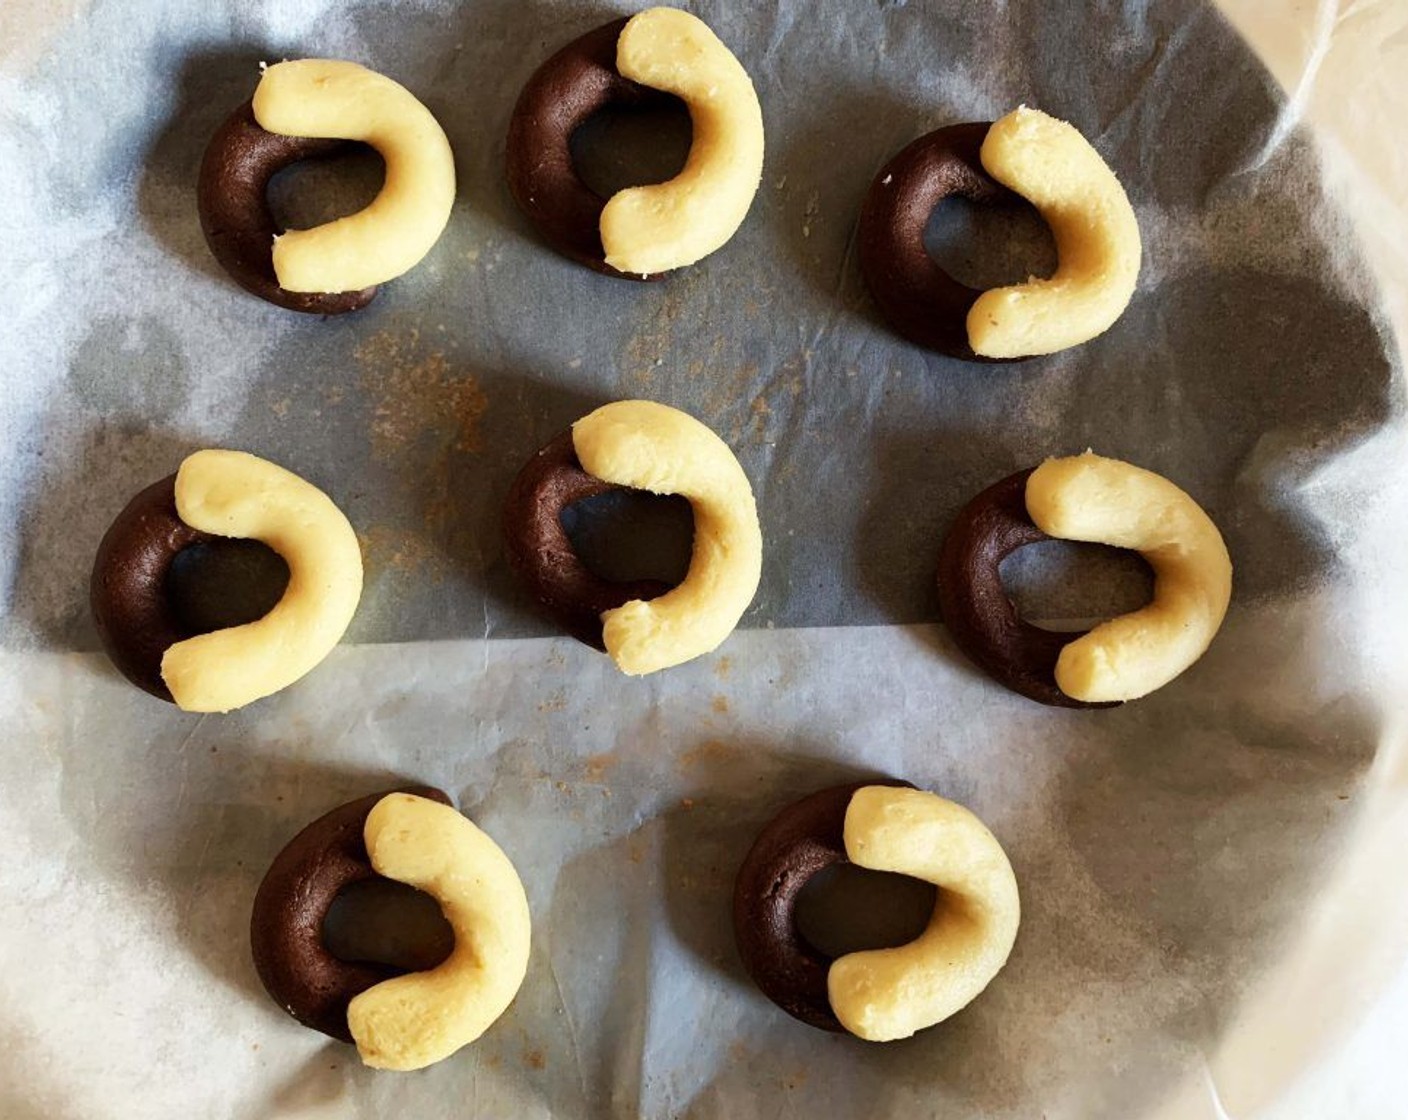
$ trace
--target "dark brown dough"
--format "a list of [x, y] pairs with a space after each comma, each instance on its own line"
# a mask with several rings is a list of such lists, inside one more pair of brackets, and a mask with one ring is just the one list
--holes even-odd
[[1035, 526], [1027, 512], [1025, 500], [1026, 482], [1035, 467], [1015, 473], [983, 491], [961, 510], [942, 545], [938, 575], [938, 591], [942, 618], [958, 647], [989, 676], [1011, 690], [1044, 704], [1072, 708], [1113, 707], [1110, 703], [1092, 704], [1069, 697], [1056, 685], [1054, 671], [1061, 650], [1085, 632], [1052, 632], [1022, 621], [1001, 582], [1000, 565], [1006, 557], [1024, 546], [1051, 539]]
[[293, 293], [279, 287], [273, 267], [273, 240], [281, 231], [266, 200], [270, 180], [281, 170], [303, 160], [329, 156], [348, 146], [348, 141], [283, 136], [266, 131], [255, 122], [251, 102], [244, 103], [218, 128], [205, 151], [198, 180], [198, 207], [201, 226], [210, 249], [225, 271], [247, 291], [283, 308], [306, 313], [333, 315], [361, 309], [375, 297], [376, 287], [344, 293]]
[[512, 114], [506, 146], [508, 184], [515, 201], [543, 237], [556, 251], [603, 274], [633, 280], [657, 280], [664, 274], [642, 275], [621, 272], [606, 264], [598, 223], [607, 201], [586, 186], [576, 171], [570, 147], [571, 135], [595, 113], [608, 106], [642, 107], [672, 101], [672, 96], [621, 77], [616, 68], [617, 41], [628, 19], [617, 19], [578, 38], [554, 54], [535, 72], [521, 93]]
[[342, 961], [328, 952], [323, 942], [323, 923], [335, 898], [348, 885], [376, 877], [364, 844], [363, 831], [369, 811], [390, 792], [405, 792], [448, 805], [452, 802], [443, 791], [425, 786], [376, 793], [336, 808], [307, 826], [275, 857], [256, 894], [250, 928], [253, 959], [262, 984], [273, 1000], [302, 1024], [344, 1042], [353, 1042], [346, 1018], [347, 1006], [360, 992], [406, 971], [382, 964]]
[[879, 779], [831, 787], [810, 795], [785, 808], [762, 829], [741, 866], [734, 885], [733, 916], [735, 939], [744, 967], [764, 994], [789, 1014], [815, 1028], [838, 1032], [844, 1030], [830, 1007], [826, 978], [833, 959], [818, 952], [799, 933], [795, 913], [799, 893], [811, 878], [830, 865], [847, 862], [843, 838], [845, 815], [852, 796], [860, 788], [877, 785], [913, 788], [907, 782]]
[[561, 523], [561, 515], [569, 505], [600, 494], [627, 488], [603, 481], [583, 471], [575, 451], [570, 429], [539, 450], [515, 478], [505, 502], [502, 523], [507, 557], [513, 570], [566, 633], [599, 650], [604, 650], [601, 614], [636, 599], [649, 600], [669, 592], [670, 584], [648, 580], [620, 583], [603, 580], [589, 571], [578, 557]]
[[90, 604], [96, 627], [105, 651], [122, 674], [149, 693], [169, 702], [173, 699], [161, 675], [161, 660], [168, 647], [196, 635], [181, 620], [167, 592], [167, 578], [174, 558], [187, 547], [221, 539], [186, 526], [176, 512], [174, 474], [140, 491], [119, 514], [99, 544], [90, 581]]
[[947, 197], [961, 196], [978, 205], [1014, 204], [1019, 197], [986, 174], [978, 154], [992, 122], [976, 122], [945, 127], [917, 139], [889, 161], [876, 176], [863, 202], [858, 233], [860, 265], [867, 288], [892, 328], [915, 344], [962, 360], [985, 362], [1021, 361], [976, 356], [968, 342], [966, 316], [982, 292], [957, 282], [930, 257], [922, 241], [932, 211]]

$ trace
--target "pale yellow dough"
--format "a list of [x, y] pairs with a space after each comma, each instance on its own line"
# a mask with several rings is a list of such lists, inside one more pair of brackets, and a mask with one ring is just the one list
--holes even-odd
[[1000, 844], [979, 819], [966, 808], [926, 791], [873, 785], [856, 791], [848, 804], [843, 835], [847, 859], [860, 866], [922, 879], [940, 888], [935, 908], [926, 931], [913, 941], [897, 948], [850, 953], [833, 961], [828, 974], [828, 1000], [839, 1021], [850, 1032], [869, 1041], [888, 1041], [907, 1037], [953, 1015], [980, 994], [1004, 965], [1013, 946], [1021, 917], [1016, 877]]
[[167, 648], [160, 670], [176, 704], [189, 712], [226, 712], [276, 692], [307, 674], [336, 646], [354, 615], [362, 589], [362, 563], [357, 537], [344, 515], [324, 493], [286, 469], [246, 453], [224, 450], [203, 450], [182, 462], [175, 481], [176, 511], [183, 522], [198, 530], [225, 537], [259, 539], [286, 561], [290, 577], [282, 599], [268, 614], [254, 622], [194, 637]]
[[682, 98], [690, 113], [694, 137], [685, 168], [667, 183], [624, 189], [609, 199], [599, 222], [606, 263], [624, 273], [654, 274], [692, 264], [727, 243], [744, 220], [761, 180], [764, 150], [763, 120], [756, 93], [745, 69], [706, 24], [693, 15], [668, 7], [641, 11], [628, 22], [618, 39], [617, 68], [621, 76]]
[[273, 264], [280, 287], [291, 292], [316, 293], [356, 291], [391, 280], [415, 266], [433, 247], [448, 222], [456, 191], [453, 155], [443, 129], [426, 107], [398, 83], [352, 62], [311, 59], [278, 63], [266, 69], [253, 97], [254, 119], [267, 131], [288, 136], [347, 139], [368, 143], [382, 155], [385, 165], [384, 185], [375, 199], [359, 212], [308, 230], [290, 231], [274, 239]]
[[403, 1071], [418, 1069], [442, 1060], [479, 1037], [510, 1005], [526, 976], [530, 947], [530, 915], [525, 891], [513, 864], [492, 839], [452, 807], [409, 794], [391, 793], [379, 801], [368, 816], [363, 834], [372, 866], [380, 875], [411, 885], [436, 899], [455, 934], [455, 946], [450, 956], [436, 968], [387, 980], [357, 995], [348, 1006], [348, 1026], [364, 1064], [375, 1068]]
[[683, 582], [663, 596], [648, 602], [636, 600], [602, 614], [604, 645], [615, 662], [626, 674], [641, 675], [672, 666], [712, 651], [728, 637], [755, 595], [761, 575], [762, 539], [754, 497], [748, 479], [728, 446], [709, 428], [684, 412], [658, 403], [634, 400], [611, 403], [596, 410], [573, 425], [573, 444], [584, 471], [604, 481], [661, 494], [680, 494], [690, 501], [694, 515], [694, 540], [690, 567]]
[[1039, 530], [1055, 538], [1099, 543], [1140, 552], [1155, 572], [1154, 599], [1142, 609], [1105, 622], [1063, 648], [1055, 670], [1056, 683], [1069, 697], [1088, 702], [1126, 701], [1146, 695], [1178, 676], [1205, 652], [1225, 617], [1231, 594], [1232, 566], [1223, 538], [1209, 517], [1190, 496], [1162, 476], [1118, 460], [1107, 459], [1088, 451], [1082, 455], [1047, 460], [1029, 476], [1025, 494], [1027, 511]]
[[992, 177], [1033, 203], [1052, 232], [1060, 264], [1052, 277], [987, 291], [978, 298], [967, 316], [968, 343], [977, 355], [994, 358], [1013, 358], [1049, 354], [1088, 341], [1108, 329], [1124, 311], [1134, 293], [1140, 265], [1141, 240], [1134, 212], [1120, 183], [1098, 153], [1073, 125], [1022, 106], [991, 125], [980, 151], [981, 163]]

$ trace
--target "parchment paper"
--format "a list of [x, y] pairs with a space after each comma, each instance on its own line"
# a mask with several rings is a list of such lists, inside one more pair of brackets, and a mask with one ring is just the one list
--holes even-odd
[[[502, 183], [502, 137], [517, 89], [549, 50], [611, 14], [578, 4], [58, 6], [0, 44], [0, 243], [6, 256], [0, 586], [5, 588], [2, 816], [16, 850], [0, 870], [10, 927], [0, 941], [5, 1116], [519, 1115], [1150, 1115], [1205, 1066], [1302, 924], [1386, 758], [1402, 667], [1388, 559], [1402, 542], [1401, 370], [1347, 219], [1324, 195], [1319, 158], [1269, 77], [1213, 11], [1184, 2], [1072, 12], [1047, 5], [830, 4], [696, 5], [755, 75], [770, 137], [764, 189], [738, 238], [704, 265], [654, 287], [609, 283], [551, 255], [514, 211]], [[525, 877], [536, 922], [530, 978], [508, 1015], [471, 1051], [416, 1077], [378, 1076], [281, 1016], [257, 988], [243, 931], [255, 885], [281, 843], [325, 808], [404, 778], [441, 783], [509, 851]], [[952, 1025], [886, 1048], [818, 1035], [782, 1017], [740, 975], [726, 924], [732, 874], [759, 824], [799, 793], [869, 772], [901, 775], [973, 806], [1007, 845], [1022, 884], [1026, 920], [1011, 965]], [[1008, 695], [974, 675], [931, 623], [933, 555], [948, 519], [976, 490], [1013, 469], [1089, 445], [1169, 474], [1197, 496], [1224, 529], [1238, 569], [1234, 610], [1211, 654], [1171, 689], [1114, 713], [1054, 713]], [[938, 124], [993, 117], [1024, 100], [1074, 121], [1126, 182], [1146, 243], [1139, 294], [1115, 331], [1064, 356], [997, 370], [926, 356], [891, 336], [869, 307], [853, 259], [854, 216], [871, 175], [903, 143]], [[188, 717], [132, 691], [94, 654], [85, 583], [96, 539], [130, 494], [210, 443], [254, 449], [327, 487], [362, 531], [370, 578], [349, 648], [283, 696], [223, 719]], [[741, 632], [716, 657], [639, 683], [620, 678], [605, 660], [546, 634], [506, 579], [495, 529], [503, 491], [530, 451], [596, 403], [632, 394], [688, 407], [733, 443], [758, 490], [768, 551], [764, 587]], [[243, 295], [213, 266], [195, 225], [193, 175], [209, 132], [252, 89], [258, 60], [311, 54], [355, 58], [405, 81], [440, 117], [457, 152], [461, 200], [441, 246], [362, 314], [324, 322], [294, 317]], [[1096, 612], [1121, 590], [1066, 590], [1050, 550], [1015, 573], [1049, 616]]]

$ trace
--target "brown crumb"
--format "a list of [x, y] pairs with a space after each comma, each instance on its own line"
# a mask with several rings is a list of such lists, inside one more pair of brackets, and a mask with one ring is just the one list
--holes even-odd
[[565, 691], [559, 689], [538, 705], [538, 711], [544, 713], [550, 713], [562, 711], [567, 707], [567, 700]]
[[690, 770], [702, 763], [725, 765], [735, 762], [742, 752], [737, 746], [720, 740], [709, 740], [683, 753], [678, 760], [678, 768], [682, 770]]
[[[476, 546], [469, 523], [463, 516], [463, 456], [479, 454], [483, 448], [481, 424], [490, 404], [474, 375], [456, 368], [443, 351], [422, 343], [418, 328], [378, 331], [355, 348], [354, 356], [361, 369], [360, 384], [372, 403], [370, 442], [374, 457], [394, 466], [419, 498], [413, 512], [419, 515], [417, 523], [374, 527], [368, 535], [368, 562], [442, 578], [455, 557], [471, 553]], [[379, 528], [388, 540], [375, 540]]]
[[361, 384], [376, 400], [372, 421], [373, 448], [380, 455], [391, 455], [419, 441], [428, 430], [450, 437], [455, 451], [476, 452], [483, 448], [478, 424], [489, 402], [473, 376], [454, 374], [443, 351], [422, 348], [419, 329], [414, 328], [403, 334], [381, 329], [358, 345], [353, 354], [363, 368]]
[[523, 1060], [525, 1065], [534, 1070], [541, 1070], [545, 1068], [546, 1060], [544, 1055], [541, 1050], [535, 1049], [525, 1053]]
[[427, 538], [407, 529], [398, 529], [382, 525], [374, 525], [359, 536], [366, 569], [371, 579], [382, 570], [391, 570], [401, 573], [428, 576], [436, 582], [442, 581], [446, 573], [446, 562]]
[[729, 703], [727, 697], [721, 694], [715, 694], [712, 698], [711, 703], [711, 707], [714, 712], [718, 714], [727, 714], [729, 711]]
[[760, 394], [754, 398], [751, 406], [752, 418], [752, 435], [755, 441], [761, 442], [766, 435], [768, 423], [772, 414], [772, 409], [764, 396]]

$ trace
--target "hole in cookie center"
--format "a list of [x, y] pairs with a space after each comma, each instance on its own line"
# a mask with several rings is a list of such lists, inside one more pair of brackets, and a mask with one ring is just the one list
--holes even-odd
[[266, 199], [279, 229], [309, 229], [358, 212], [373, 201], [383, 186], [386, 171], [381, 156], [368, 145], [350, 143], [332, 155], [323, 158], [303, 160], [279, 171], [270, 182]]
[[1108, 619], [1141, 608], [1153, 598], [1153, 573], [1146, 561], [1136, 552], [1091, 543], [1049, 540], [1022, 547], [1004, 560], [999, 570], [1003, 586], [1015, 604], [1020, 618], [1058, 630], [1087, 628], [1093, 620]]
[[644, 491], [623, 489], [610, 491], [570, 505], [561, 512], [561, 523], [577, 555], [587, 569], [601, 579], [616, 582], [655, 580], [674, 586], [682, 582], [689, 569], [694, 529], [693, 510], [683, 497], [654, 495]]
[[423, 971], [438, 966], [454, 949], [454, 932], [433, 897], [403, 883], [379, 877], [351, 883], [336, 896], [325, 917], [322, 929], [323, 944], [330, 954], [346, 962], [377, 963], [408, 971]]
[[681, 99], [664, 97], [645, 106], [608, 105], [594, 114], [574, 132], [570, 140], [570, 150], [577, 173], [588, 188], [605, 199], [626, 188], [664, 182], [676, 176], [684, 167], [692, 141], [692, 127], [687, 109]]
[[278, 603], [287, 587], [289, 572], [286, 562], [268, 546], [256, 540], [222, 538], [188, 547], [174, 556], [166, 578], [165, 590], [177, 618], [193, 635], [249, 623], [263, 617]]
[[931, 214], [924, 232], [924, 246], [930, 257], [955, 280], [968, 287], [981, 290], [1026, 282], [1030, 277], [1050, 277], [1059, 265], [1052, 233], [1033, 206], [1021, 199], [995, 204], [977, 204], [961, 196], [951, 196], [941, 201]]
[[835, 958], [851, 952], [900, 946], [916, 939], [927, 927], [935, 906], [937, 891], [931, 884], [905, 876], [862, 868], [850, 863], [837, 863], [822, 869], [803, 886], [796, 899], [795, 922], [801, 937], [824, 957]]

